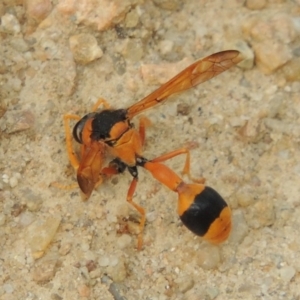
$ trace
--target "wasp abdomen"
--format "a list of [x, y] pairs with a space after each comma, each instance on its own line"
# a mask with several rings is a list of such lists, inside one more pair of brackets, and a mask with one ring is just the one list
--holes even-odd
[[[179, 205], [183, 205], [180, 202], [188, 203], [190, 204], [180, 215], [181, 220], [186, 227], [194, 233], [213, 243], [220, 243], [226, 240], [231, 230], [231, 212], [227, 204], [224, 200], [215, 190], [210, 187], [205, 186], [201, 192], [196, 194], [193, 193], [195, 185], [187, 185], [184, 193], [179, 195]], [[190, 190], [188, 193], [189, 188], [190, 186]]]

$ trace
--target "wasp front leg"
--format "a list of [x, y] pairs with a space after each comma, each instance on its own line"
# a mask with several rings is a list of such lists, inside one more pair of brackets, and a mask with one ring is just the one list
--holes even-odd
[[72, 134], [70, 128], [70, 120], [74, 120], [79, 121], [81, 118], [79, 116], [70, 114], [67, 114], [63, 116], [64, 121], [64, 125], [66, 137], [66, 144], [69, 160], [74, 169], [77, 170], [79, 166], [79, 161], [77, 157], [73, 148], [72, 140], [73, 140]]
[[[70, 120], [75, 120], [77, 121], [81, 119], [80, 117], [76, 115], [66, 114], [63, 118], [64, 122], [64, 126], [66, 138], [66, 146], [69, 159], [70, 162], [73, 168], [76, 170], [79, 168], [79, 161], [77, 157], [73, 148], [72, 139], [72, 134], [70, 128]], [[68, 190], [71, 189], [76, 188], [77, 184], [68, 185], [64, 185], [58, 182], [52, 182], [51, 185], [60, 189]]]
[[[82, 118], [77, 115], [69, 114], [67, 114], [63, 116], [64, 121], [64, 125], [66, 137], [66, 143], [68, 156], [71, 164], [75, 170], [77, 170], [80, 164], [78, 159], [73, 148], [73, 144], [72, 143], [73, 137], [72, 133], [70, 129], [70, 120], [80, 121], [81, 119]], [[99, 98], [95, 104], [94, 105], [92, 109], [93, 112], [97, 110], [100, 105], [102, 105], [106, 108], [109, 108], [110, 106], [108, 102], [102, 98]], [[81, 147], [81, 154], [83, 151], [83, 147]]]

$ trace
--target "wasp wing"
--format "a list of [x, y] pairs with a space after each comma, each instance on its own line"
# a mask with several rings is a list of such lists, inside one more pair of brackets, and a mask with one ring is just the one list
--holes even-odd
[[90, 196], [95, 186], [101, 182], [101, 177], [100, 175], [104, 159], [105, 150], [105, 146], [103, 143], [96, 141], [92, 141], [91, 145], [87, 146], [83, 145], [82, 151], [82, 158], [79, 167], [77, 171], [77, 178], [78, 184], [82, 192], [83, 200], [87, 200]]
[[143, 111], [155, 105], [164, 101], [168, 97], [173, 94], [186, 90], [206, 81], [214, 77], [227, 70], [238, 63], [243, 60], [243, 58], [239, 51], [233, 50], [228, 50], [213, 54], [194, 63], [182, 71], [159, 88], [144, 98], [127, 109], [127, 116], [131, 118]]

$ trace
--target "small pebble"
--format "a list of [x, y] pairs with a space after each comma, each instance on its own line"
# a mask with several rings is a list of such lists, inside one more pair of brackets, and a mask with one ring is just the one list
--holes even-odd
[[11, 211], [11, 215], [15, 217], [19, 216], [26, 208], [26, 205], [17, 202], [17, 203], [14, 204]]
[[278, 86], [276, 85], [271, 85], [265, 90], [265, 94], [268, 95], [274, 95], [278, 90]]
[[282, 43], [272, 40], [267, 40], [263, 42], [252, 45], [255, 52], [256, 58], [256, 63], [263, 73], [268, 74], [272, 73], [292, 59], [292, 54], [290, 48], [286, 45]]
[[88, 270], [86, 266], [81, 266], [80, 268], [80, 272], [85, 279], [89, 280], [90, 277], [89, 274]]
[[275, 38], [279, 41], [285, 44], [288, 44], [294, 42], [297, 37], [297, 29], [296, 31], [297, 26], [294, 21], [289, 14], [282, 13], [280, 14], [275, 14], [270, 20], [270, 21], [274, 35], [274, 39]]
[[298, 58], [293, 58], [293, 59], [283, 66], [282, 70], [286, 80], [289, 81], [300, 81], [300, 57], [296, 57]]
[[6, 219], [5, 215], [6, 214], [0, 213], [0, 226], [3, 226], [5, 223]]
[[117, 239], [116, 244], [117, 245], [119, 249], [124, 249], [130, 245], [131, 245], [132, 241], [132, 239], [130, 235], [124, 234], [122, 235]]
[[41, 55], [46, 55], [46, 57], [50, 59], [51, 58], [55, 58], [58, 54], [59, 48], [56, 42], [56, 41], [53, 40], [49, 38], [44, 38], [40, 43], [40, 45], [44, 52], [43, 51]]
[[266, 21], [260, 19], [254, 16], [245, 20], [242, 26], [242, 28], [244, 35], [247, 40], [250, 39], [254, 42], [254, 45], [258, 42], [270, 41], [274, 39], [272, 27], [270, 23]]
[[90, 277], [91, 279], [100, 278], [102, 274], [101, 270], [98, 268], [90, 272]]
[[84, 285], [79, 285], [78, 288], [77, 287], [80, 297], [86, 297], [86, 298], [90, 296], [91, 291], [89, 287], [87, 285], [83, 284]]
[[0, 32], [3, 31], [12, 34], [16, 34], [20, 32], [21, 28], [18, 19], [13, 15], [8, 13], [4, 15], [1, 18]]
[[248, 208], [245, 214], [245, 219], [247, 220], [247, 224], [251, 227], [256, 229], [267, 226], [271, 226], [274, 223], [275, 219], [275, 214], [273, 201], [270, 199], [264, 199], [258, 201], [253, 205], [248, 207]]
[[243, 214], [241, 210], [235, 210], [233, 214], [233, 222], [232, 220], [233, 225], [232, 227], [232, 231], [229, 237], [229, 242], [234, 244], [237, 245], [241, 243], [247, 235], [249, 231], [249, 228], [247, 224]]
[[19, 37], [17, 37], [13, 38], [10, 42], [10, 45], [16, 50], [23, 53], [29, 50], [29, 46], [25, 41], [23, 38]]
[[245, 122], [244, 126], [241, 127], [238, 132], [241, 136], [247, 138], [252, 141], [255, 141], [255, 138], [258, 137], [260, 132], [259, 133], [261, 121], [262, 120], [258, 117], [253, 117]]
[[250, 185], [244, 185], [243, 187], [242, 185], [236, 193], [235, 196], [239, 205], [242, 207], [246, 207], [253, 204], [255, 201], [255, 195], [251, 194], [253, 187]]
[[289, 136], [291, 136], [300, 137], [300, 126], [296, 123], [288, 123], [278, 119], [272, 118], [265, 118], [264, 121], [264, 125], [265, 123], [266, 127], [274, 131], [275, 132], [287, 134]]
[[198, 253], [196, 258], [197, 264], [198, 265], [204, 269], [207, 270], [209, 270], [217, 268], [220, 263], [221, 259], [220, 255], [219, 248], [212, 245], [208, 245], [206, 246], [201, 248], [201, 249]]
[[266, 0], [247, 0], [245, 5], [246, 5], [247, 8], [253, 10], [260, 10], [264, 8], [266, 6], [267, 2]]
[[11, 88], [15, 91], [20, 91], [21, 89], [22, 81], [18, 78], [12, 78], [8, 80], [8, 85], [12, 87]]
[[39, 258], [44, 255], [46, 249], [54, 237], [56, 233], [61, 220], [60, 218], [56, 217], [49, 217], [42, 220], [38, 220], [31, 224], [27, 229], [27, 241], [32, 251], [32, 255], [35, 259]]
[[26, 10], [27, 17], [30, 19], [34, 19], [38, 23], [47, 17], [47, 15], [51, 12], [52, 8], [52, 4], [51, 0], [25, 0], [24, 2]]
[[180, 9], [183, 3], [179, 0], [154, 0], [153, 2], [159, 7], [166, 10], [175, 11]]
[[32, 273], [33, 280], [39, 283], [42, 282], [46, 282], [52, 279], [54, 276], [57, 270], [56, 269], [57, 260], [53, 259], [50, 260], [42, 261], [39, 262], [38, 266], [36, 266]]
[[2, 177], [2, 181], [5, 183], [9, 183], [9, 178], [7, 174], [3, 174]]
[[124, 57], [134, 62], [136, 62], [141, 61], [144, 54], [144, 46], [141, 40], [139, 39], [127, 39], [125, 45], [125, 47], [122, 54], [124, 55]]
[[33, 213], [26, 211], [24, 211], [20, 216], [19, 220], [19, 224], [23, 227], [26, 227], [30, 225], [35, 219]]
[[101, 256], [99, 260], [98, 261], [99, 266], [103, 267], [107, 267], [108, 266], [110, 262], [108, 257], [106, 256]]
[[73, 16], [77, 24], [81, 24], [86, 25], [82, 27], [89, 27], [93, 29], [93, 30], [102, 31], [118, 23], [123, 20], [129, 10], [132, 9], [132, 5], [134, 1], [122, 1], [100, 0], [95, 1], [85, 0], [76, 1], [72, 0], [64, 0], [58, 2], [56, 8], [60, 13], [66, 17]]
[[270, 99], [270, 104], [269, 104], [267, 116], [270, 118], [275, 118], [280, 112], [284, 107], [284, 96], [283, 94], [278, 92]]
[[170, 40], [164, 40], [160, 41], [160, 42], [158, 46], [160, 51], [162, 55], [165, 55], [172, 52], [174, 46], [174, 42]]
[[120, 282], [124, 281], [127, 275], [127, 271], [126, 266], [123, 259], [118, 259], [118, 260], [117, 264], [109, 265], [111, 266], [107, 267], [107, 273], [110, 278], [115, 282]]
[[63, 244], [62, 244], [59, 250], [59, 254], [63, 256], [67, 255], [70, 251], [72, 246], [72, 243], [68, 242]]
[[291, 84], [291, 92], [294, 93], [300, 93], [300, 79], [299, 81], [293, 82]]
[[70, 48], [73, 54], [74, 59], [76, 62], [84, 65], [89, 63], [101, 57], [102, 57], [103, 53], [102, 49], [98, 46], [96, 38], [93, 35], [89, 34], [77, 34], [79, 35], [74, 35], [70, 37], [69, 42]]
[[193, 279], [194, 278], [183, 277], [177, 280], [176, 281], [177, 285], [178, 283], [178, 288], [181, 293], [185, 293], [190, 290], [194, 287], [195, 283]]
[[95, 261], [93, 260], [88, 260], [86, 264], [87, 269], [89, 273], [94, 270], [96, 269], [97, 265]]
[[42, 204], [42, 199], [38, 196], [34, 194], [30, 191], [25, 195], [25, 202], [28, 209], [30, 211], [34, 212], [39, 210]]
[[89, 250], [90, 248], [90, 247], [89, 243], [86, 242], [82, 242], [81, 245], [81, 249], [85, 252]]
[[212, 300], [215, 299], [218, 295], [219, 294], [219, 290], [217, 288], [213, 287], [209, 287], [205, 290], [207, 297], [208, 295], [208, 299]]
[[11, 177], [9, 180], [10, 187], [13, 188], [17, 186], [18, 185], [18, 181], [17, 177]]
[[35, 122], [35, 116], [32, 111], [27, 110], [22, 111], [17, 113], [12, 113], [11, 116], [13, 119], [13, 123], [10, 127], [8, 131], [10, 134], [26, 130], [32, 128]]
[[139, 21], [139, 16], [136, 10], [134, 8], [133, 10], [129, 12], [126, 16], [125, 21], [125, 26], [128, 28], [133, 28], [137, 26]]
[[155, 211], [151, 211], [146, 213], [146, 217], [147, 223], [151, 223], [155, 221], [155, 219], [156, 221], [158, 217], [158, 213]]
[[189, 104], [185, 103], [179, 103], [177, 106], [177, 114], [179, 115], [186, 116], [190, 114], [191, 110], [191, 108]]
[[4, 290], [6, 294], [10, 294], [14, 292], [14, 287], [13, 285], [8, 283], [4, 283], [3, 286], [3, 290]]
[[285, 266], [283, 267], [279, 270], [281, 278], [286, 282], [290, 282], [295, 275], [296, 274], [296, 270], [291, 266]]

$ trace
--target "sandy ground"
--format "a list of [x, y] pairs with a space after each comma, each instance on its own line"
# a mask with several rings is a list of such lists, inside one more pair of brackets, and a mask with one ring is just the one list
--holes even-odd
[[[143, 299], [151, 300], [178, 299], [300, 299], [300, 244], [299, 240], [300, 168], [300, 62], [300, 1], [240, 1], [236, 0], [190, 1], [113, 1], [34, 1], [5, 1], [0, 4], [1, 25], [0, 30], [0, 248], [0, 299]], [[66, 152], [63, 114], [70, 113], [84, 116], [101, 96], [116, 108], [125, 108], [142, 98], [193, 60], [236, 46], [248, 57], [248, 63], [240, 68], [236, 67], [194, 89], [176, 96], [162, 105], [144, 113], [153, 123], [148, 129], [144, 154], [148, 159], [187, 145], [193, 145], [191, 171], [194, 177], [203, 176], [227, 201], [233, 212], [233, 229], [229, 241], [219, 246], [213, 246], [190, 233], [181, 223], [177, 215], [177, 196], [157, 182], [145, 170], [140, 170], [140, 178], [134, 199], [147, 210], [143, 251], [136, 251], [136, 220], [139, 216], [124, 200], [132, 177], [127, 173], [105, 180], [86, 202], [81, 201], [78, 186], [65, 191], [51, 186], [52, 181], [67, 185], [76, 184], [76, 177]], [[178, 175], [182, 169], [185, 157], [177, 157], [167, 163]]]

